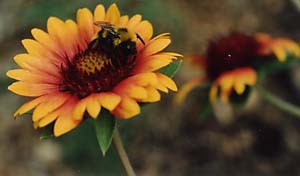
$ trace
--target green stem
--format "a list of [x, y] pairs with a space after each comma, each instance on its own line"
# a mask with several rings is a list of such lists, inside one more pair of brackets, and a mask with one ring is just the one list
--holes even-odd
[[259, 86], [258, 91], [263, 98], [270, 103], [276, 107], [277, 107], [282, 110], [294, 115], [300, 118], [300, 107], [297, 106], [285, 101], [282, 99], [274, 95], [268, 91], [260, 87]]
[[118, 154], [124, 168], [128, 176], [136, 176], [136, 175], [130, 162], [126, 152], [123, 146], [122, 139], [121, 141], [120, 135], [117, 127], [115, 130], [115, 133], [113, 139], [113, 143]]

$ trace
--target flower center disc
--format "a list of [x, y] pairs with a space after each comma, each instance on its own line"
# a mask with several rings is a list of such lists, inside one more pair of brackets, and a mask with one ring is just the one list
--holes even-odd
[[250, 66], [254, 63], [259, 56], [258, 56], [257, 52], [260, 46], [258, 42], [256, 41], [254, 37], [239, 33], [233, 33], [228, 36], [211, 43], [210, 44], [207, 50], [207, 62], [208, 76], [212, 79], [216, 78], [225, 71], [231, 70], [239, 67]]
[[67, 92], [73, 95], [75, 95], [79, 98], [83, 98], [93, 93], [97, 93], [102, 92], [109, 91], [121, 81], [130, 75], [132, 69], [135, 64], [136, 56], [136, 47], [135, 42], [129, 41], [123, 41], [117, 45], [113, 45], [114, 38], [108, 38], [104, 40], [100, 39], [93, 40], [85, 51], [76, 55], [71, 61], [68, 60], [66, 64], [61, 66], [61, 71], [63, 79], [60, 85], [60, 92]]

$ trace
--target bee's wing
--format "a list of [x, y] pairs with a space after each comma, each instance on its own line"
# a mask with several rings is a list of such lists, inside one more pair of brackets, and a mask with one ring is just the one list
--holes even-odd
[[107, 22], [103, 21], [97, 21], [95, 22], [94, 23], [94, 24], [100, 27], [109, 29], [113, 28], [113, 25]]

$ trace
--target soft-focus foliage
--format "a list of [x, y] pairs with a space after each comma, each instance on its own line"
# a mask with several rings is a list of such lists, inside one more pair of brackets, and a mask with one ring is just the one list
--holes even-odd
[[[12, 61], [12, 57], [23, 50], [19, 41], [23, 38], [30, 37], [30, 29], [34, 27], [46, 28], [45, 21], [50, 16], [57, 16], [63, 19], [74, 18], [76, 10], [80, 7], [88, 7], [92, 9], [97, 3], [103, 3], [106, 7], [115, 1], [120, 8], [121, 12], [130, 14], [141, 13], [144, 19], [150, 20], [155, 28], [154, 33], [171, 32], [172, 44], [170, 49], [185, 53], [201, 53], [206, 49], [208, 42], [233, 30], [249, 33], [264, 32], [276, 37], [283, 36], [299, 41], [300, 37], [300, 9], [296, 1], [276, 0], [262, 0], [258, 1], [244, 0], [225, 0], [221, 2], [217, 0], [169, 0], [165, 1], [157, 0], [126, 0], [112, 1], [50, 0], [19, 0], [11, 1], [5, 0], [0, 2], [0, 59], [1, 63], [0, 80], [0, 114], [0, 144], [0, 175], [58, 175], [71, 176], [116, 175], [122, 172], [118, 164], [117, 156], [113, 150], [109, 150], [103, 159], [94, 135], [94, 130], [90, 128], [92, 122], [88, 121], [72, 132], [56, 140], [38, 140], [40, 133], [33, 130], [30, 124], [29, 116], [15, 120], [11, 118], [13, 112], [24, 100], [7, 92], [6, 87], [12, 82], [6, 78], [5, 74], [7, 70], [15, 66]], [[180, 107], [174, 108], [171, 103], [172, 96], [164, 97], [162, 102], [147, 106], [142, 109], [143, 115], [119, 124], [120, 131], [131, 159], [138, 175], [200, 175], [219, 175], [238, 176], [242, 174], [247, 175], [284, 175], [291, 176], [300, 174], [298, 163], [300, 152], [300, 122], [259, 99], [255, 92], [244, 109], [232, 116], [232, 108], [222, 106], [221, 110], [215, 108], [216, 116], [205, 113], [212, 108], [207, 102], [208, 95], [202, 92], [208, 92], [209, 88], [205, 85], [199, 89], [204, 90], [191, 92], [191, 98]], [[274, 74], [266, 79], [265, 86], [281, 97], [295, 104], [299, 104], [300, 98], [300, 72], [297, 67], [292, 70], [285, 71]], [[183, 67], [175, 77], [180, 86], [198, 74], [187, 64], [183, 63]]]

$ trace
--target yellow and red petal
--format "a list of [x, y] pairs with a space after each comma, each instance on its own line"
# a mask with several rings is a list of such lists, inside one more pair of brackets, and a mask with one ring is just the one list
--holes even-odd
[[142, 102], [156, 102], [160, 100], [161, 96], [157, 89], [153, 87], [149, 86], [147, 87], [145, 87], [147, 97], [140, 100]]
[[285, 38], [272, 38], [268, 35], [266, 34], [260, 33], [256, 35], [256, 40], [260, 43], [261, 47], [260, 48], [259, 53], [263, 55], [267, 55], [274, 54], [278, 60], [282, 62], [286, 60], [288, 54], [292, 54], [293, 56], [298, 57], [300, 56], [300, 46], [295, 42], [289, 39]]
[[[54, 66], [50, 61], [44, 60], [39, 59], [38, 57], [27, 54], [19, 54], [14, 57], [14, 61], [22, 68], [39, 73], [45, 73], [50, 76], [59, 77], [60, 77], [59, 71], [57, 67]], [[47, 65], [47, 67], [44, 66]]]
[[155, 71], [161, 68], [170, 64], [170, 63], [177, 58], [172, 55], [165, 53], [159, 53], [161, 54], [156, 54], [148, 57], [146, 58], [138, 58], [136, 65], [132, 72], [136, 74], [138, 73], [149, 72]]
[[101, 110], [101, 106], [96, 98], [96, 96], [90, 96], [88, 99], [86, 104], [87, 108], [86, 107], [87, 111], [91, 117], [95, 119], [96, 118], [97, 118]]
[[99, 93], [96, 97], [96, 98], [102, 107], [103, 107], [110, 111], [114, 110], [120, 102], [121, 101], [121, 97], [119, 95], [112, 92], [101, 92], [103, 93]]
[[73, 47], [75, 45], [73, 45], [76, 41], [73, 36], [69, 33], [73, 31], [70, 31], [70, 30], [63, 21], [59, 19], [54, 17], [50, 17], [48, 20], [47, 24], [47, 28], [50, 36], [56, 43], [59, 47], [58, 51], [61, 53], [66, 54], [70, 58], [74, 57], [75, 53], [76, 54]]
[[23, 69], [13, 69], [15, 70], [10, 70], [7, 72], [7, 76], [16, 80], [21, 80], [25, 82], [38, 83], [45, 83], [54, 84], [58, 82], [57, 78], [54, 77], [50, 75], [48, 75], [44, 73], [35, 73], [35, 72]]
[[85, 99], [78, 100], [75, 104], [74, 107], [75, 105], [72, 116], [75, 119], [73, 120], [78, 120], [82, 119], [86, 110], [87, 106], [87, 98], [83, 98]]
[[159, 82], [166, 87], [173, 91], [177, 91], [178, 89], [174, 81], [170, 78], [165, 75], [160, 73], [156, 73], [156, 77], [157, 76]]
[[119, 22], [120, 27], [125, 27], [127, 24], [129, 20], [129, 17], [126, 15], [122, 16], [121, 15]]
[[114, 111], [112, 112], [116, 117], [120, 118], [127, 119], [139, 114], [140, 112], [140, 107], [138, 103], [134, 100], [128, 97], [124, 96], [125, 97], [121, 97], [121, 101]]
[[137, 25], [141, 22], [142, 18], [143, 17], [139, 14], [137, 14], [135, 15], [129, 19], [128, 23], [127, 23], [126, 27], [132, 30], [133, 29], [135, 29]]
[[153, 34], [153, 29], [152, 25], [149, 21], [145, 20], [143, 21], [137, 25], [135, 29], [133, 30], [139, 35], [140, 35], [143, 40], [147, 43], [151, 38]]
[[105, 17], [105, 9], [103, 5], [101, 4], [99, 5], [97, 5], [94, 11], [94, 20], [95, 22], [99, 22], [104, 21]]
[[57, 91], [57, 85], [41, 83], [31, 83], [19, 81], [18, 82], [12, 83], [8, 88], [8, 89], [16, 94], [24, 96], [33, 97], [41, 96], [43, 95], [50, 94], [56, 91]]
[[196, 78], [194, 79], [193, 79], [188, 82], [181, 87], [175, 97], [174, 102], [177, 105], [179, 105], [183, 103], [185, 99], [188, 94], [189, 93], [195, 88], [199, 86], [205, 81], [206, 81], [206, 78]]
[[92, 118], [97, 118], [101, 110], [101, 106], [102, 107], [110, 111], [113, 111], [117, 106], [120, 102], [121, 100], [120, 96], [114, 93], [108, 92], [103, 92], [101, 93], [93, 94], [83, 99], [77, 101], [73, 112], [73, 116], [74, 120], [81, 120], [83, 117], [86, 110]]
[[43, 45], [36, 41], [31, 39], [25, 39], [21, 41], [24, 47], [28, 53], [28, 54], [39, 58], [39, 59], [43, 59], [48, 60], [54, 62], [58, 62], [59, 59], [47, 48], [43, 46]]
[[51, 96], [47, 96], [43, 102], [36, 106], [32, 116], [32, 120], [35, 122], [36, 121], [38, 121], [61, 106], [71, 97], [71, 95], [62, 93], [58, 93]]
[[130, 77], [129, 77], [121, 82], [115, 87], [115, 89], [119, 88], [117, 87], [123, 84], [130, 84], [130, 83], [145, 87], [149, 85], [156, 85], [158, 81], [156, 74], [151, 72], [145, 72], [147, 73], [142, 73], [136, 74]]
[[234, 88], [236, 92], [240, 95], [244, 92], [245, 88], [246, 85], [253, 86], [256, 84], [257, 79], [257, 75], [256, 71], [251, 68], [242, 68], [244, 69], [239, 69], [235, 71], [235, 75], [239, 75], [235, 77], [235, 84]]
[[39, 97], [27, 102], [20, 107], [14, 114], [14, 118], [15, 117], [19, 115], [21, 115], [27, 112], [28, 112], [33, 109], [38, 105], [44, 101], [44, 99], [48, 96], [41, 96]]
[[136, 99], [144, 99], [148, 97], [146, 89], [140, 86], [138, 86], [134, 84], [130, 84], [122, 83], [124, 84], [120, 84], [113, 90], [117, 93], [121, 95], [126, 95], [131, 98]]
[[112, 24], [118, 25], [117, 24], [119, 23], [120, 17], [120, 12], [116, 4], [112, 4], [108, 9], [106, 13], [105, 20], [106, 21]]
[[209, 92], [209, 99], [212, 104], [214, 104], [216, 101], [218, 97], [218, 85], [214, 84], [212, 84]]
[[94, 19], [93, 15], [90, 10], [86, 9], [88, 8], [82, 8], [84, 9], [79, 9], [77, 12], [77, 21], [79, 32], [81, 37], [80, 38], [84, 41], [88, 43], [90, 42], [92, 38], [95, 33], [94, 29]]
[[231, 71], [229, 71], [225, 72], [216, 79], [212, 85], [210, 91], [209, 95], [210, 97], [210, 101], [215, 104], [218, 94], [218, 88], [220, 88], [219, 91], [220, 91], [219, 95], [222, 102], [227, 103], [229, 102], [229, 97], [233, 91], [237, 92], [238, 96], [239, 95], [243, 94], [247, 85], [249, 86], [253, 86], [256, 84], [257, 78], [257, 74], [255, 70], [253, 68], [249, 67], [245, 67], [241, 68], [238, 68]]
[[69, 39], [65, 41], [69, 41], [70, 43], [70, 47], [71, 49], [68, 54], [70, 57], [71, 55], [70, 59], [76, 55], [80, 51], [84, 51], [86, 46], [87, 45], [83, 42], [79, 42], [81, 41], [79, 37], [79, 29], [77, 24], [72, 20], [66, 20], [65, 25], [65, 27], [68, 32]]
[[83, 119], [77, 120], [75, 120], [72, 116], [74, 107], [75, 107], [76, 100], [72, 99], [70, 99], [68, 103], [67, 103], [63, 106], [61, 111], [55, 122], [54, 127], [54, 136], [58, 137], [68, 132], [78, 126], [82, 120]]
[[62, 110], [62, 108], [60, 108], [48, 114], [38, 121], [37, 121], [38, 123], [38, 127], [41, 128], [46, 126], [55, 121], [61, 112]]
[[145, 47], [141, 52], [140, 54], [144, 57], [150, 56], [159, 52], [166, 48], [171, 42], [171, 40], [168, 36], [168, 33], [164, 33], [166, 34], [162, 34], [156, 37], [147, 43]]
[[31, 30], [32, 35], [35, 39], [36, 40], [47, 48], [53, 52], [59, 54], [57, 55], [62, 56], [62, 49], [61, 51], [60, 47], [57, 42], [56, 42], [51, 38], [49, 34], [40, 29], [35, 28]]

